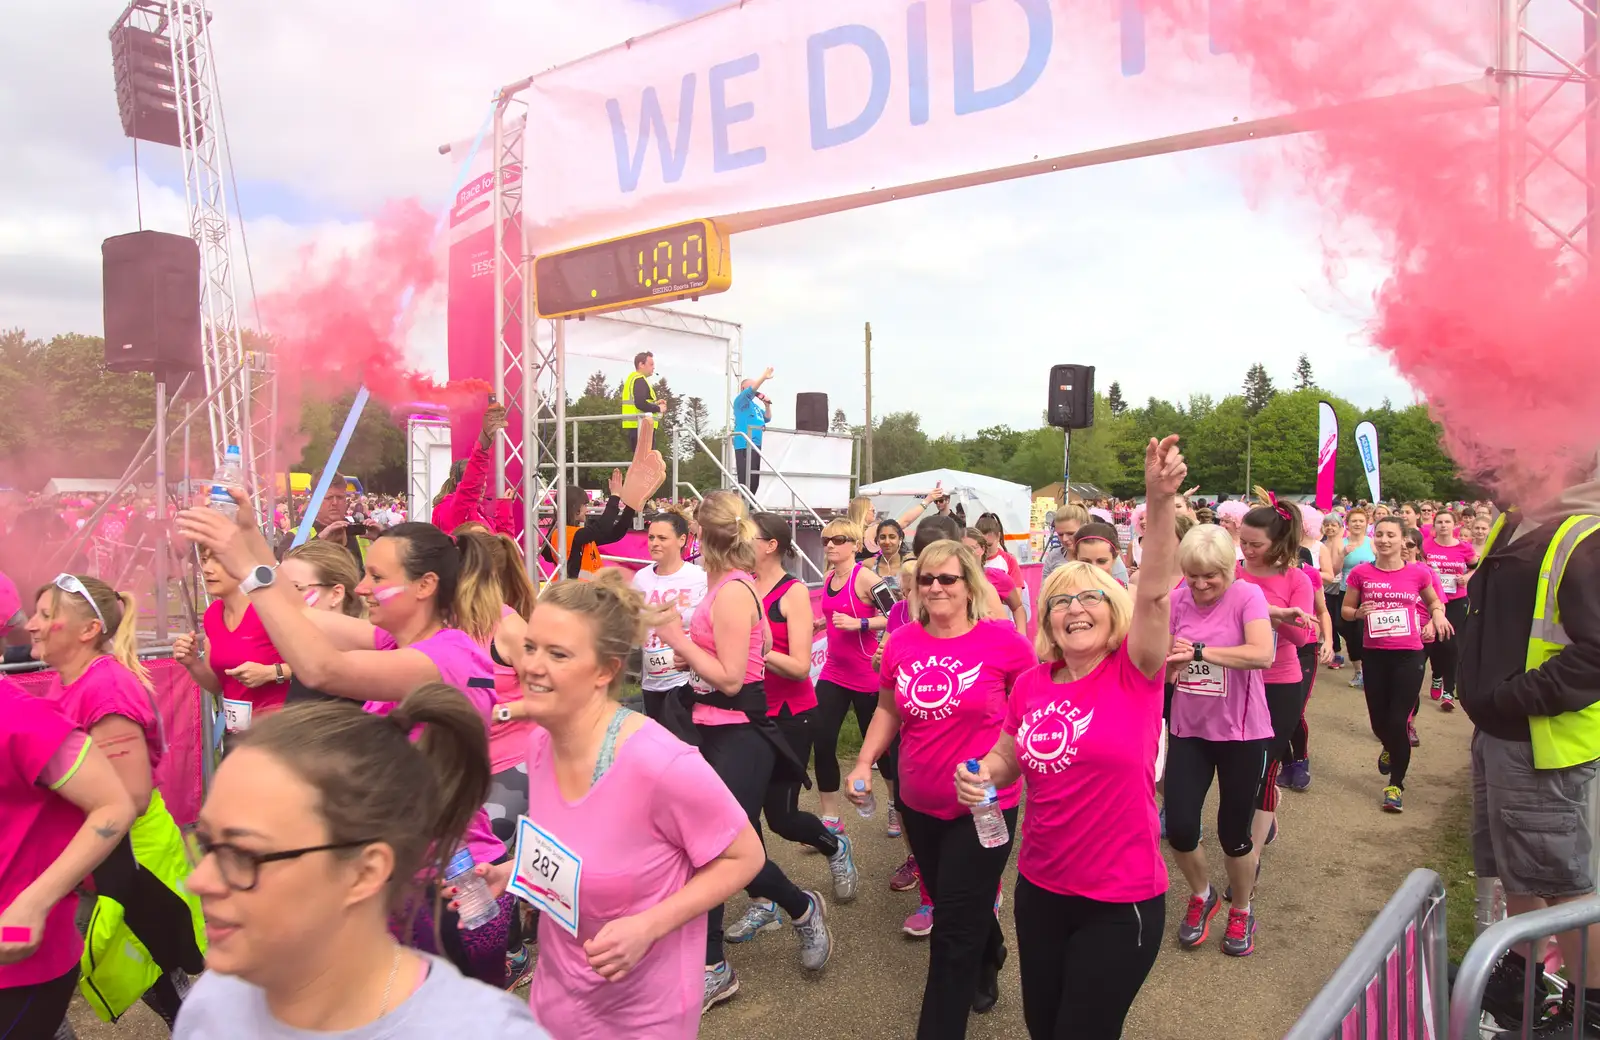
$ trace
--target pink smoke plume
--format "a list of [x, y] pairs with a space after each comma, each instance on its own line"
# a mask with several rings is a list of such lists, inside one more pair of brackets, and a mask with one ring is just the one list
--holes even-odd
[[[490, 386], [481, 380], [460, 380], [441, 385], [410, 365], [403, 346], [415, 317], [416, 303], [441, 290], [445, 271], [433, 245], [434, 219], [415, 199], [388, 203], [374, 217], [371, 236], [356, 248], [330, 259], [309, 246], [301, 253], [299, 270], [288, 282], [288, 288], [262, 298], [263, 319], [273, 339], [280, 378], [280, 413], [294, 421], [300, 399], [331, 399], [365, 384], [376, 400], [391, 404], [424, 401], [450, 408], [481, 408]], [[292, 438], [293, 428], [280, 431]]]
[[[1280, 142], [1289, 167], [1330, 218], [1323, 238], [1334, 266], [1344, 243], [1376, 237], [1390, 272], [1375, 301], [1370, 337], [1423, 396], [1445, 431], [1445, 446], [1467, 476], [1530, 505], [1592, 468], [1600, 441], [1600, 351], [1595, 344], [1600, 304], [1593, 282], [1562, 263], [1551, 237], [1536, 234], [1528, 218], [1503, 219], [1497, 179], [1497, 110], [1490, 104], [1441, 112], [1432, 97], [1388, 106], [1361, 106], [1321, 119], [1319, 130]], [[1208, 4], [1228, 3], [1227, 47], [1248, 71], [1255, 100], [1268, 110], [1306, 110], [1344, 105], [1443, 81], [1434, 69], [1444, 56], [1484, 50], [1492, 24], [1487, 5], [1447, 4], [1433, 0], [1279, 0], [1256, 4], [1228, 0], [1144, 0], [1171, 32], [1204, 40]], [[1582, 132], [1570, 135], [1560, 161], [1582, 170]], [[1490, 96], [1494, 87], [1486, 72], [1477, 86]]]

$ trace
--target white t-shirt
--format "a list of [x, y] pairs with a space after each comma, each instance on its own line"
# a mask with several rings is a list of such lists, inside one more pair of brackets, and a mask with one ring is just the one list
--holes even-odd
[[[632, 583], [644, 595], [647, 607], [669, 602], [676, 604], [686, 631], [693, 614], [705, 596], [708, 585], [704, 570], [696, 564], [685, 563], [671, 575], [660, 575], [653, 564], [635, 573]], [[689, 673], [672, 669], [673, 652], [652, 630], [648, 633], [643, 648], [641, 688], [654, 692], [667, 690], [689, 682]]]

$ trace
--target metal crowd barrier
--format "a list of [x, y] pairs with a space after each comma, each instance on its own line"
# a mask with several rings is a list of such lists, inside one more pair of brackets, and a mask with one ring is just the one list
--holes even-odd
[[[1448, 1023], [1448, 1040], [1477, 1040], [1485, 1034], [1482, 1026], [1484, 993], [1494, 967], [1506, 952], [1538, 939], [1549, 939], [1562, 933], [1577, 930], [1580, 934], [1580, 957], [1575, 971], [1568, 965], [1572, 983], [1576, 985], [1573, 1036], [1585, 1036], [1585, 980], [1589, 955], [1589, 927], [1600, 923], [1600, 898], [1589, 898], [1510, 917], [1491, 925], [1475, 941], [1464, 957], [1456, 976]], [[1524, 1008], [1533, 1004], [1535, 972], [1527, 972], [1523, 999]], [[1525, 1014], [1520, 1036], [1525, 1039], [1534, 1035], [1535, 1015]], [[1512, 1032], [1499, 1034], [1510, 1038]]]
[[[1415, 869], [1378, 915], [1337, 970], [1286, 1035], [1287, 1040], [1436, 1040], [1450, 1013], [1449, 1000], [1445, 890], [1439, 875], [1428, 869]], [[1459, 1036], [1452, 1028], [1451, 1040]]]

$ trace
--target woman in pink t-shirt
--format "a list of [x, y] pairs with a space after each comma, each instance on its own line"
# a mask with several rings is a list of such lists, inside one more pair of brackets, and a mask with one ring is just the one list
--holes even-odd
[[1187, 471], [1175, 435], [1147, 444], [1145, 466], [1149, 534], [1143, 546], [1141, 582], [1133, 597], [1104, 571], [1074, 561], [1054, 571], [1043, 590], [1038, 646], [1044, 663], [1022, 675], [1012, 692], [1000, 738], [972, 776], [963, 765], [953, 769], [959, 800], [970, 807], [984, 801], [987, 784], [1003, 789], [1023, 779], [1029, 806], [1023, 820], [1014, 910], [1025, 1023], [1032, 1040], [1070, 1036], [1096, 1040], [1119, 1037], [1126, 1015], [1162, 947], [1167, 869], [1161, 853], [1154, 785], [1163, 709], [1163, 679], [1171, 643], [1169, 624], [1171, 590], [1177, 577], [1176, 497]]
[[1248, 581], [1237, 580], [1233, 539], [1216, 524], [1193, 528], [1180, 543], [1177, 557], [1187, 581], [1173, 591], [1170, 624], [1174, 643], [1168, 666], [1174, 683], [1164, 789], [1167, 837], [1192, 892], [1178, 932], [1179, 946], [1190, 950], [1203, 944], [1222, 899], [1210, 882], [1205, 855], [1199, 844], [1202, 809], [1215, 775], [1219, 789], [1216, 823], [1233, 901], [1222, 946], [1225, 953], [1241, 957], [1253, 953], [1252, 898], [1258, 854], [1251, 831], [1272, 731], [1263, 675], [1275, 656], [1268, 603], [1262, 590]]
[[[1425, 663], [1423, 638], [1450, 638], [1455, 632], [1446, 615], [1444, 603], [1434, 591], [1432, 572], [1424, 565], [1403, 562], [1404, 525], [1398, 518], [1386, 517], [1378, 521], [1371, 537], [1377, 561], [1360, 564], [1351, 571], [1341, 614], [1348, 622], [1360, 619], [1363, 626], [1364, 690], [1372, 729], [1384, 745], [1377, 768], [1390, 779], [1382, 793], [1381, 806], [1387, 812], [1402, 812], [1401, 796], [1411, 753], [1406, 727], [1419, 698]], [[1419, 629], [1418, 602], [1427, 608], [1430, 621]]]
[[[743, 500], [731, 491], [706, 494], [697, 511], [702, 533], [702, 563], [708, 582], [706, 595], [692, 615], [688, 633], [681, 627], [675, 605], [666, 604], [653, 611], [648, 623], [691, 672], [694, 734], [706, 761], [735, 797], [755, 827], [769, 786], [774, 782], [807, 782], [803, 767], [767, 715], [764, 654], [771, 648], [762, 603], [754, 579], [756, 528], [747, 517]], [[831, 938], [825, 920], [826, 908], [821, 892], [800, 890], [770, 858], [745, 889], [752, 898], [773, 900], [790, 918], [799, 941], [801, 966], [813, 971], [822, 969], [831, 953]], [[720, 902], [710, 911], [705, 945], [704, 1006], [708, 1009], [738, 992], [738, 978], [724, 957], [723, 908]]]
[[[957, 800], [948, 780], [953, 765], [987, 753], [999, 736], [1007, 698], [1018, 676], [1036, 664], [1030, 645], [1010, 623], [982, 618], [983, 569], [977, 555], [947, 539], [928, 546], [919, 555], [915, 569], [916, 619], [891, 634], [882, 654], [880, 704], [846, 785], [847, 795], [859, 804], [873, 794], [872, 763], [894, 740], [900, 742], [901, 768], [897, 791], [907, 837], [933, 908], [932, 935], [917, 1037], [964, 1037], [968, 1012], [990, 1010], [998, 998], [998, 975], [1006, 957], [1002, 933], [992, 910], [992, 897], [1011, 854], [1011, 841], [990, 849], [979, 844], [967, 810]], [[999, 795], [1009, 831], [1015, 827], [1020, 786], [1013, 784]]]
[[[1437, 575], [1445, 604], [1447, 618], [1453, 629], [1458, 630], [1465, 624], [1467, 611], [1467, 584], [1477, 560], [1477, 551], [1471, 543], [1459, 539], [1456, 512], [1445, 507], [1434, 514], [1430, 532], [1425, 532], [1423, 552], [1424, 561]], [[1426, 650], [1432, 671], [1431, 696], [1445, 712], [1453, 711], [1460, 649], [1456, 638], [1435, 639]]]
[[240, 585], [209, 553], [202, 553], [201, 568], [208, 594], [213, 598], [202, 619], [207, 650], [200, 655], [192, 634], [180, 634], [174, 641], [174, 658], [183, 664], [198, 685], [222, 698], [227, 733], [242, 733], [256, 719], [283, 708], [293, 673], [278, 652]]
[[[983, 567], [982, 575], [993, 591], [993, 599], [982, 613], [986, 618], [1009, 620], [1019, 632], [1027, 632], [1026, 610], [1021, 589], [1013, 583], [1005, 567]], [[961, 541], [980, 561], [985, 550], [984, 533], [976, 528], [967, 528], [961, 537]], [[982, 599], [991, 600], [986, 593]]]
[[1307, 692], [1298, 654], [1299, 647], [1316, 641], [1314, 585], [1298, 565], [1302, 523], [1299, 510], [1277, 501], [1248, 510], [1240, 525], [1237, 543], [1244, 560], [1238, 564], [1238, 577], [1259, 587], [1266, 596], [1276, 644], [1275, 658], [1263, 675], [1272, 731], [1267, 768], [1259, 796], [1253, 830], [1254, 845], [1262, 849], [1274, 835], [1279, 794], [1276, 781], [1293, 733], [1303, 714]]
[[0, 1024], [8, 1037], [52, 1037], [63, 1020], [75, 989], [84, 944], [75, 924], [76, 886], [120, 844], [136, 816], [132, 800], [107, 758], [74, 723], [43, 700], [29, 695], [8, 679], [0, 678]]
[[[642, 597], [623, 573], [607, 567], [594, 581], [557, 583], [545, 589], [531, 617], [518, 670], [524, 695], [518, 709], [535, 722], [529, 758], [529, 808], [524, 840], [539, 839], [540, 874], [516, 880], [541, 903], [538, 965], [528, 998], [536, 1016], [556, 1040], [692, 1040], [697, 1034], [709, 984], [703, 970], [708, 913], [767, 868], [765, 852], [746, 811], [705, 758], [654, 721], [617, 704], [627, 657], [640, 642]], [[708, 495], [710, 518], [702, 514], [710, 562], [720, 560], [719, 508]], [[496, 891], [511, 881], [509, 864], [485, 871]]]

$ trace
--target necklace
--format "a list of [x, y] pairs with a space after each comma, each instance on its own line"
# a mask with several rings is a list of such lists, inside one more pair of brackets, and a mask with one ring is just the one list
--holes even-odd
[[379, 1020], [386, 1015], [388, 1011], [393, 987], [401, 960], [401, 948], [396, 944], [390, 971], [385, 986], [378, 1016]]

